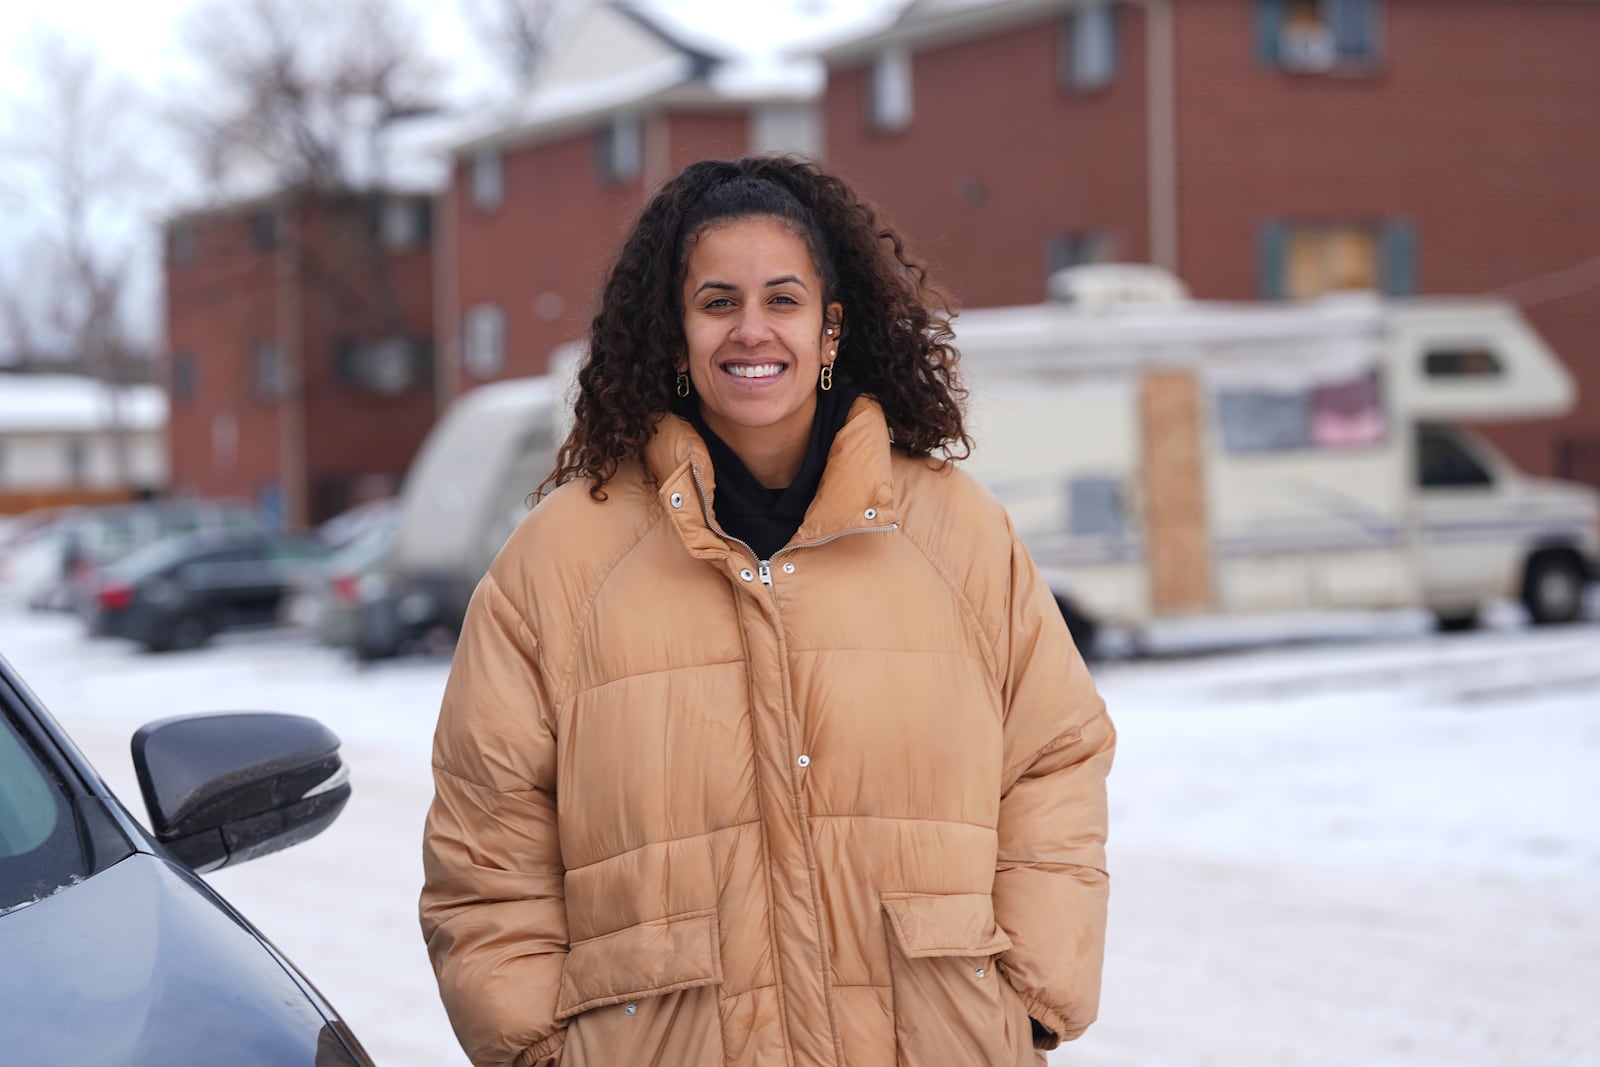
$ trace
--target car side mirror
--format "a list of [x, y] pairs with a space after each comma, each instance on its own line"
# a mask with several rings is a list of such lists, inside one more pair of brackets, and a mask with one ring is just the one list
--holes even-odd
[[273, 713], [222, 713], [163, 719], [139, 728], [132, 740], [132, 755], [139, 783], [157, 840], [194, 871], [205, 872], [274, 852], [314, 837], [333, 822], [349, 798], [348, 770], [338, 755], [339, 737], [318, 721], [305, 717]]

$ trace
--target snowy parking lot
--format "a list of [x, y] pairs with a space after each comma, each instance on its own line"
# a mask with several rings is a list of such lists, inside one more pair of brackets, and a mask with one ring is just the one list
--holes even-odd
[[[1408, 624], [1343, 640], [1104, 664], [1096, 672], [1122, 736], [1112, 783], [1112, 918], [1101, 1020], [1084, 1039], [1054, 1054], [1051, 1063], [1102, 1066], [1450, 1065], [1553, 1067], [1600, 1064], [1600, 623], [1557, 629], [1500, 628], [1444, 638]], [[286, 631], [244, 636], [195, 653], [152, 657], [118, 641], [87, 639], [73, 619], [0, 613], [0, 648], [142, 819], [127, 742], [139, 724], [171, 714], [217, 709], [269, 709], [315, 715], [341, 734], [355, 792], [342, 819], [315, 841], [212, 877], [213, 882], [314, 979], [384, 1067], [461, 1067], [465, 1063], [439, 1007], [415, 920], [421, 822], [431, 794], [428, 744], [448, 665], [440, 660], [395, 662], [364, 671]]]

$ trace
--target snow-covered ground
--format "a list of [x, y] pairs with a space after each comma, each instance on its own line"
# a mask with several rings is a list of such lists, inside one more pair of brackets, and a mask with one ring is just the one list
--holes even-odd
[[[1097, 672], [1122, 738], [1112, 782], [1113, 913], [1101, 1020], [1083, 1040], [1055, 1054], [1051, 1063], [1091, 1067], [1359, 1065], [1554, 1067], [1600, 1064], [1600, 624], [1540, 631], [1513, 626], [1440, 639], [1402, 622], [1365, 639], [1103, 665]], [[163, 715], [208, 709], [273, 709], [317, 715], [343, 736], [356, 790], [344, 816], [316, 841], [211, 877], [337, 1004], [383, 1067], [463, 1067], [439, 1005], [413, 913], [420, 872], [418, 833], [430, 794], [427, 749], [447, 664], [415, 660], [362, 671], [285, 633], [236, 638], [194, 655], [147, 656], [120, 642], [86, 640], [72, 620], [0, 613], [0, 652], [13, 662], [136, 812], [138, 797], [126, 744], [136, 726]]]

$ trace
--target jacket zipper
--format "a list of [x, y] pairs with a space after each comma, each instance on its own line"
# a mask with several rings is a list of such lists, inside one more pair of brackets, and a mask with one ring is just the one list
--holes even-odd
[[819, 539], [781, 548], [768, 559], [762, 559], [748, 543], [727, 533], [716, 523], [696, 465], [691, 463], [691, 473], [708, 527], [720, 537], [745, 549], [757, 564], [757, 573], [762, 584], [772, 590], [774, 586], [771, 571], [771, 563], [783, 554], [799, 549], [818, 547], [843, 537], [855, 534], [890, 532], [898, 529], [900, 523], [896, 522], [883, 526], [863, 527], [840, 531]]

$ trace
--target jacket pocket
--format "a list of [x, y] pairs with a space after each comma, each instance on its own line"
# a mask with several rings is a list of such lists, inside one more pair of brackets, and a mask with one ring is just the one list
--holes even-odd
[[711, 909], [650, 922], [572, 944], [565, 962], [558, 996], [556, 1019], [569, 1021], [560, 1063], [564, 1067], [613, 1067], [621, 1064], [696, 1067], [720, 1067], [724, 1063], [718, 991], [723, 980], [716, 911]]
[[1012, 946], [1008, 937], [995, 923], [992, 900], [988, 894], [892, 894], [881, 895], [889, 935], [893, 1009], [898, 1067], [927, 1067], [956, 1063], [978, 1067], [1015, 1067], [1034, 1063], [1025, 1012], [1019, 1022], [1015, 1007], [1018, 998], [1003, 996], [1001, 986], [1006, 981], [995, 966], [995, 958]]

